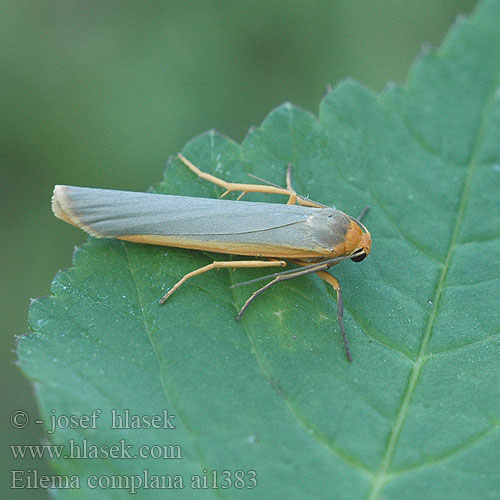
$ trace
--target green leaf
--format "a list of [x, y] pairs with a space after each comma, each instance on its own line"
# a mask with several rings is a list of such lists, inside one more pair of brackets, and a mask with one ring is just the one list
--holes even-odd
[[[344, 262], [332, 270], [343, 286], [346, 326], [355, 362], [347, 363], [336, 319], [335, 293], [317, 277], [310, 276], [282, 283], [258, 298], [239, 324], [233, 318], [253, 287], [228, 288], [231, 284], [265, 274], [262, 270], [223, 270], [192, 278], [162, 307], [156, 301], [181, 276], [222, 256], [194, 251], [92, 239], [75, 253], [74, 267], [55, 276], [51, 296], [32, 303], [29, 318], [33, 332], [19, 340], [20, 367], [33, 381], [47, 427], [52, 416], [89, 415], [95, 409], [103, 410], [94, 430], [83, 425], [54, 431], [50, 441], [68, 446], [69, 440], [102, 446], [125, 442], [135, 454], [141, 445], [179, 445], [165, 450], [171, 458], [53, 459], [56, 473], [80, 476], [81, 489], [61, 491], [61, 498], [95, 498], [96, 490], [85, 487], [89, 475], [103, 476], [98, 498], [124, 498], [132, 488], [112, 489], [105, 477], [151, 474], [182, 476], [184, 488], [173, 492], [136, 486], [143, 498], [171, 498], [354, 499], [500, 499], [500, 239], [500, 2], [483, 1], [471, 19], [458, 22], [440, 49], [423, 54], [413, 66], [407, 85], [376, 95], [355, 82], [344, 82], [322, 100], [318, 118], [287, 103], [275, 110], [239, 145], [213, 131], [193, 139], [183, 153], [201, 168], [228, 180], [248, 181], [248, 172], [282, 185], [287, 164], [292, 162], [295, 188], [300, 193], [356, 216], [366, 203], [372, 207], [365, 221], [373, 236], [373, 254], [360, 264]], [[164, 182], [155, 187], [156, 192], [212, 197], [222, 194], [220, 188], [198, 179], [175, 159], [167, 168]], [[167, 410], [176, 429], [110, 429], [110, 410], [146, 416]], [[241, 469], [245, 486], [251, 486], [251, 470], [256, 471], [257, 488], [206, 489], [193, 492], [189, 481], [205, 471], [219, 471], [219, 486]], [[264, 195], [249, 195], [247, 199], [268, 200]]]

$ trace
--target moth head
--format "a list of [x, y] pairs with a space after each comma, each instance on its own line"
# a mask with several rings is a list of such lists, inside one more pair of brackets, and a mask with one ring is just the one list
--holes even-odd
[[370, 253], [371, 249], [371, 237], [370, 233], [362, 223], [358, 220], [355, 221], [359, 225], [363, 232], [362, 233], [357, 244], [357, 248], [351, 253], [351, 260], [355, 262], [360, 262], [364, 260]]

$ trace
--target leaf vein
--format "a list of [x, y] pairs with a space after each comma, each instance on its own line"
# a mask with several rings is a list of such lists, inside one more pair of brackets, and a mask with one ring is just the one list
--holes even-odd
[[[145, 314], [145, 310], [136, 276], [132, 264], [130, 260], [126, 243], [122, 241], [122, 245], [130, 274], [134, 283], [137, 295], [137, 301], [140, 308], [143, 320], [144, 330], [148, 337], [156, 360], [158, 364], [161, 385], [163, 394], [168, 404], [173, 398], [169, 393], [166, 380], [164, 367], [161, 356], [156, 344]], [[210, 468], [206, 464], [206, 460], [196, 441], [195, 434], [188, 423], [183, 411], [180, 407], [178, 403], [174, 403], [176, 414], [182, 421], [187, 433], [191, 438], [195, 452], [197, 461], [202, 470]], [[225, 498], [219, 491], [211, 489], [211, 493], [216, 497]]]
[[495, 424], [484, 431], [472, 436], [465, 442], [449, 450], [445, 453], [434, 457], [425, 462], [397, 470], [389, 475], [391, 478], [396, 477], [424, 468], [436, 465], [464, 452], [469, 449], [472, 448], [480, 442], [487, 438], [495, 431], [499, 429], [499, 425]]

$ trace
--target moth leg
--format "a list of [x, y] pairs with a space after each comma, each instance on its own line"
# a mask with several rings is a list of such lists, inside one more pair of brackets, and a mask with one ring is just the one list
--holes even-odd
[[227, 191], [221, 196], [223, 197], [228, 193], [233, 191], [252, 192], [275, 194], [282, 194], [290, 196], [290, 192], [287, 189], [275, 186], [227, 182], [217, 177], [202, 171], [180, 153], [178, 157], [189, 169], [201, 178], [224, 188]]
[[[306, 261], [298, 259], [289, 259], [289, 261], [300, 266], [310, 266], [316, 264], [321, 265], [322, 261], [320, 260], [316, 261]], [[339, 262], [333, 262], [335, 263], [330, 263], [328, 264], [328, 268], [338, 264]]]
[[320, 204], [308, 199], [302, 197], [298, 195], [292, 185], [292, 179], [291, 175], [292, 165], [290, 162], [287, 167], [286, 178], [286, 182], [287, 188], [291, 194], [287, 203], [288, 204], [293, 204], [298, 203], [299, 205], [320, 208], [324, 208], [325, 205]]
[[352, 362], [352, 358], [343, 321], [343, 303], [340, 283], [338, 281], [334, 276], [323, 270], [315, 272], [318, 276], [333, 287], [336, 292], [337, 296], [337, 320], [338, 320], [341, 332], [347, 358], [349, 362]]
[[[291, 171], [292, 165], [290, 162], [287, 167], [286, 178], [286, 182], [287, 188], [291, 194], [287, 203], [289, 205], [295, 205], [295, 202], [296, 204], [298, 200], [297, 198], [297, 194], [292, 185], [291, 175]], [[299, 199], [299, 203], [300, 205], [300, 201]]]
[[[240, 310], [236, 318], [237, 321], [240, 321], [243, 315], [249, 306], [259, 295], [279, 282], [283, 281], [308, 274], [312, 272], [316, 272], [316, 269], [310, 270], [305, 270], [297, 269], [296, 272], [284, 275], [280, 274], [271, 281], [259, 289], [252, 293], [252, 294], [246, 301]], [[323, 269], [327, 267], [324, 265]], [[321, 269], [321, 267], [318, 268]]]
[[286, 267], [286, 261], [280, 260], [261, 261], [259, 260], [252, 260], [248, 261], [215, 261], [211, 264], [207, 265], [188, 273], [179, 280], [158, 302], [162, 304], [184, 283], [189, 279], [193, 277], [214, 269], [227, 268], [247, 268], [270, 267], [277, 266], [282, 267]]
[[[336, 292], [337, 296], [337, 316], [345, 348], [346, 356], [348, 361], [352, 362], [352, 359], [349, 348], [347, 338], [343, 321], [343, 303], [340, 284], [337, 279], [330, 274], [324, 270], [318, 270], [320, 271], [315, 271], [318, 276], [333, 287]], [[308, 266], [312, 264], [309, 262], [294, 259], [290, 261], [301, 266]], [[336, 263], [328, 265], [330, 266], [338, 264]], [[364, 212], [368, 211], [365, 207]]]
[[294, 195], [301, 205], [315, 207], [320, 207], [324, 206], [298, 196], [295, 192], [292, 192], [288, 189], [273, 185], [266, 185], [228, 182], [215, 176], [202, 171], [180, 153], [177, 155], [181, 161], [194, 173], [201, 178], [224, 188], [225, 190], [221, 197], [226, 196], [229, 192], [240, 191], [244, 194], [249, 193], [279, 194], [289, 196], [290, 199]]
[[[305, 275], [315, 272], [318, 276], [333, 287], [337, 295], [337, 317], [339, 324], [345, 349], [347, 360], [352, 363], [352, 358], [343, 321], [343, 302], [340, 284], [337, 279], [327, 272], [325, 271], [332, 265], [319, 262], [317, 266], [311, 269], [297, 269], [296, 272], [284, 275], [282, 274], [277, 276], [271, 281], [253, 293], [247, 300], [242, 307], [236, 318], [239, 321], [249, 306], [255, 299], [259, 295], [279, 282]], [[303, 265], [310, 265], [310, 263], [303, 262]], [[301, 261], [293, 261], [300, 265]]]

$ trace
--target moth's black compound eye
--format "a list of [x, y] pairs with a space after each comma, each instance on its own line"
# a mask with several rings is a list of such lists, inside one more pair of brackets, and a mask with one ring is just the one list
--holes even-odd
[[364, 253], [360, 253], [351, 258], [351, 260], [355, 262], [359, 262], [363, 261], [366, 257], [367, 256], [366, 253], [362, 252]]

